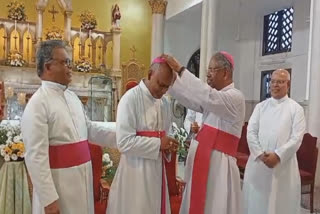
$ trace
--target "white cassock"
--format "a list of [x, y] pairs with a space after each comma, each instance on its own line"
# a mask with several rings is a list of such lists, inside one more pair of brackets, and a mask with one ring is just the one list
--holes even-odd
[[42, 85], [33, 95], [29, 101], [24, 112], [21, 123], [21, 129], [26, 149], [25, 160], [33, 185], [33, 214], [44, 214], [44, 207], [57, 200], [60, 207], [60, 213], [65, 214], [73, 213], [90, 214], [94, 214], [92, 171], [91, 161], [73, 167], [56, 169], [50, 169], [49, 156], [49, 146], [67, 145], [84, 140], [94, 143], [101, 143], [101, 145], [110, 147], [115, 146], [115, 132], [105, 128], [87, 120], [83, 108], [82, 104], [78, 97], [64, 86], [53, 82], [42, 81]]
[[[250, 156], [245, 170], [243, 190], [244, 196], [244, 214], [300, 214], [301, 211], [300, 204], [301, 195], [300, 197], [301, 186], [296, 153], [300, 146], [305, 130], [305, 121], [303, 109], [300, 105], [286, 96], [280, 99], [271, 98], [260, 103], [256, 106], [248, 124], [247, 138], [250, 151]], [[258, 157], [264, 152], [275, 152], [280, 158], [280, 163], [273, 169], [268, 168]]]
[[[156, 131], [161, 130], [168, 131], [171, 124], [170, 110], [167, 98], [155, 99], [147, 88], [142, 80], [139, 85], [127, 91], [121, 99], [118, 106], [116, 125], [117, 141], [118, 148], [121, 153], [120, 162], [115, 176], [112, 183], [108, 199], [107, 214], [161, 214], [162, 162], [162, 155], [160, 151], [160, 138], [137, 136], [137, 131]], [[167, 185], [166, 186], [166, 214], [170, 214], [170, 206]]]
[[[203, 113], [203, 124], [196, 138], [192, 141], [190, 146], [186, 165], [185, 174], [186, 187], [184, 192], [182, 204], [180, 212], [182, 214], [194, 213], [201, 214], [210, 214], [214, 213], [225, 214], [238, 214], [240, 209], [240, 200], [241, 192], [239, 171], [234, 157], [223, 152], [224, 147], [233, 147], [233, 154], [235, 155], [244, 120], [245, 110], [245, 104], [244, 97], [240, 91], [234, 88], [233, 83], [219, 91], [210, 87], [208, 84], [204, 83], [187, 70], [184, 70], [181, 77], [178, 76], [173, 86], [168, 92], [179, 101], [183, 105], [192, 110]], [[214, 132], [214, 136], [206, 136], [203, 138], [214, 144], [216, 143], [220, 148], [211, 149], [211, 147], [205, 152], [207, 156], [207, 175], [203, 175], [207, 182], [198, 182], [197, 173], [202, 174], [202, 167], [198, 160], [202, 161], [203, 146], [208, 142], [201, 142], [196, 139], [205, 132], [210, 135], [210, 129]], [[195, 187], [206, 191], [198, 198], [198, 191]], [[227, 140], [219, 140], [220, 136], [226, 136], [232, 140], [232, 142]], [[194, 186], [193, 180], [196, 181]]]
[[190, 109], [188, 109], [187, 112], [184, 122], [184, 127], [189, 135], [191, 128], [193, 122], [197, 122], [200, 128], [202, 124], [202, 115], [203, 117], [202, 113], [196, 112]]

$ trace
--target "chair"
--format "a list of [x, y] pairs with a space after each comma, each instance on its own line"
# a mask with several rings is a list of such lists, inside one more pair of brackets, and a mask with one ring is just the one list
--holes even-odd
[[313, 199], [314, 195], [315, 177], [318, 154], [317, 142], [317, 138], [316, 137], [312, 137], [309, 133], [306, 133], [303, 138], [302, 143], [298, 151], [297, 152], [297, 157], [299, 168], [300, 175], [301, 179], [301, 184], [302, 186], [306, 185], [310, 185], [310, 191], [302, 192], [302, 194], [310, 194], [310, 212], [312, 213], [314, 212]]
[[122, 64], [122, 95], [128, 90], [138, 84], [140, 80], [146, 76], [145, 66], [143, 64], [139, 63], [137, 59], [134, 57], [127, 62]]
[[248, 123], [247, 122], [243, 125], [242, 132], [239, 142], [237, 153], [236, 155], [237, 163], [240, 173], [240, 177], [243, 179], [245, 169], [250, 153], [247, 140], [247, 127]]
[[169, 162], [166, 161], [165, 163], [167, 179], [169, 193], [171, 210], [171, 214], [179, 214], [179, 212], [182, 200], [182, 194], [185, 186], [185, 182], [177, 176], [176, 171], [176, 160], [177, 156], [176, 153], [172, 153], [171, 156], [171, 161]]
[[109, 191], [109, 185], [101, 179], [102, 171], [102, 165], [103, 167], [102, 161], [103, 149], [99, 146], [93, 144], [89, 144], [89, 148], [90, 152], [92, 165], [93, 175], [93, 182], [94, 202], [94, 206], [95, 214], [105, 214], [106, 212], [108, 195]]

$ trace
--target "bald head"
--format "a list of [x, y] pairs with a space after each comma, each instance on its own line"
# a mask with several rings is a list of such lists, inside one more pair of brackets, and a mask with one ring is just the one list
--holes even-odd
[[277, 69], [272, 73], [271, 82], [271, 93], [272, 97], [276, 99], [280, 99], [287, 95], [289, 90], [290, 82], [290, 75], [288, 71], [284, 69]]
[[279, 69], [275, 70], [272, 74], [273, 75], [278, 75], [283, 77], [287, 80], [290, 81], [290, 74], [287, 70], [283, 69]]
[[145, 83], [153, 97], [157, 99], [160, 99], [167, 91], [172, 84], [174, 79], [174, 73], [167, 63], [163, 63], [163, 62], [160, 63], [156, 62], [151, 65], [149, 71], [148, 78], [145, 82]]

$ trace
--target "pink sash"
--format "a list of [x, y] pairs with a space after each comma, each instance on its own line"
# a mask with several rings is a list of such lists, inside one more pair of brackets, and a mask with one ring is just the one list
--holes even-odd
[[199, 142], [195, 156], [192, 175], [192, 179], [191, 194], [190, 203], [189, 214], [203, 214], [205, 210], [206, 194], [208, 176], [210, 164], [210, 159], [212, 150], [216, 150], [231, 156], [235, 157], [237, 151], [239, 139], [238, 137], [204, 124], [197, 136], [196, 139]]
[[85, 163], [91, 160], [91, 158], [87, 140], [83, 141], [77, 142], [76, 143], [66, 144], [54, 146], [49, 146], [49, 158], [50, 168], [52, 169], [67, 168], [77, 166]]
[[[161, 156], [163, 157], [162, 162], [162, 180], [161, 197], [161, 214], [166, 214], [166, 190], [165, 173], [165, 165], [164, 154]], [[160, 138], [166, 135], [165, 131], [137, 131], [136, 134], [137, 136], [152, 137]]]

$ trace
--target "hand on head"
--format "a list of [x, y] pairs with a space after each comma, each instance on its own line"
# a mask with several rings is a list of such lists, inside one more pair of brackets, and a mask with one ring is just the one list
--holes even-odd
[[172, 67], [170, 68], [176, 72], [179, 72], [182, 67], [182, 65], [172, 56], [166, 54], [162, 54], [161, 57], [162, 58], [164, 58], [169, 66]]

